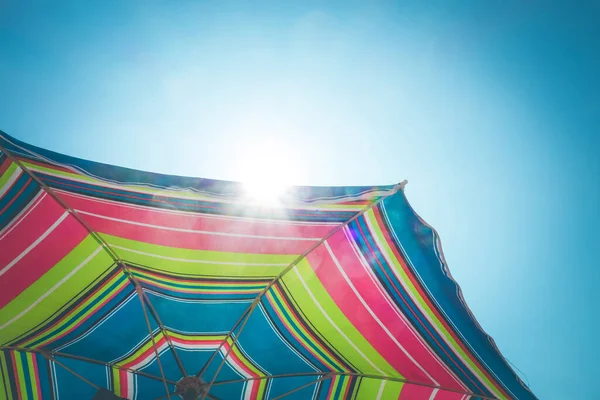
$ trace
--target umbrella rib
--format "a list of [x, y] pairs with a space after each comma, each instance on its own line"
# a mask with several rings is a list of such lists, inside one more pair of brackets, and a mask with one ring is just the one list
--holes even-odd
[[[162, 376], [163, 382], [168, 399], [170, 400], [170, 394], [162, 364], [154, 336], [149, 319], [147, 310], [143, 300], [142, 301], [142, 306], [145, 319], [148, 330], [153, 345], [153, 349], [155, 353], [158, 366]], [[139, 286], [135, 289], [138, 291], [138, 295], [142, 300], [143, 292], [141, 286]]]
[[[261, 299], [268, 291], [275, 284], [288, 272], [317, 248], [352, 222], [373, 208], [386, 198], [397, 193], [398, 191], [403, 189], [407, 182], [406, 179], [395, 186], [390, 192], [386, 193], [370, 203], [348, 219], [333, 229], [309, 249], [295, 259], [274, 278], [255, 298], [245, 312], [241, 315], [225, 338], [212, 355], [197, 376], [201, 377], [222, 347], [230, 338], [233, 338], [233, 342], [226, 353], [215, 374], [208, 385], [209, 390], [216, 379], [228, 356], [235, 346], [239, 336], [243, 330], [247, 321], [254, 310], [259, 304]], [[234, 332], [241, 323], [237, 336], [234, 336]]]
[[148, 309], [155, 319], [169, 346], [172, 351], [177, 364], [180, 370], [183, 375], [183, 377], [187, 376], [184, 366], [181, 360], [175, 350], [175, 346], [173, 344], [166, 328], [162, 322], [156, 310], [147, 295], [143, 290], [140, 284], [140, 292], [143, 297], [143, 302], [145, 301], [147, 303]]
[[[69, 206], [67, 202], [60, 198], [52, 188], [47, 185], [15, 156], [0, 144], [0, 151], [4, 153], [20, 168], [28, 175], [52, 198], [80, 224], [104, 249], [118, 266], [120, 266], [125, 274], [136, 288], [142, 286], [139, 282], [127, 267], [123, 261], [107, 242], [83, 220], [75, 210]], [[186, 372], [180, 359], [163, 325], [157, 320], [160, 328], [167, 341], [182, 374], [182, 376], [187, 376]], [[144, 300], [140, 297], [143, 308], [144, 306]], [[8, 140], [4, 136], [0, 135], [3, 139]], [[149, 299], [147, 300], [150, 305]]]
[[451, 388], [419, 382], [397, 377], [391, 377], [380, 375], [349, 372], [337, 372], [331, 371], [329, 372], [314, 372], [300, 373], [280, 374], [274, 375], [231, 380], [214, 382], [212, 386], [215, 386], [259, 380], [283, 378], [302, 377], [329, 375], [329, 377], [339, 376], [344, 377], [352, 377], [383, 380], [403, 383], [451, 392], [463, 395], [471, 396], [487, 400], [498, 400], [492, 397], [487, 397], [483, 395], [474, 393], [461, 391]]
[[[60, 352], [50, 352], [51, 355], [75, 360], [103, 366], [129, 372], [138, 375], [146, 377], [150, 379], [162, 382], [163, 380], [162, 378], [145, 372], [125, 367], [110, 363], [105, 362], [98, 360], [80, 356], [78, 356]], [[0, 351], [4, 350], [22, 352], [35, 353], [43, 355], [44, 351], [39, 349], [35, 349], [25, 348], [10, 346], [0, 346]], [[176, 382], [170, 380], [165, 380], [170, 384], [176, 385]]]
[[100, 390], [101, 388], [73, 370], [65, 365], [61, 362], [57, 360], [53, 357], [45, 352], [41, 352], [42, 356], [48, 360], [54, 362], [75, 376], [86, 383], [93, 387], [97, 390]]
[[301, 390], [307, 387], [309, 387], [325, 380], [332, 378], [334, 375], [330, 374], [326, 374], [315, 380], [284, 393], [278, 396], [273, 398], [272, 400], [277, 400], [292, 394]]

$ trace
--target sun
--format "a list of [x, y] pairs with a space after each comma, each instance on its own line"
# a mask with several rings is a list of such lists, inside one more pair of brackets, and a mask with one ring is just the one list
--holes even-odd
[[297, 166], [290, 157], [286, 157], [287, 152], [283, 151], [279, 148], [273, 148], [273, 146], [264, 146], [258, 151], [254, 151], [245, 156], [239, 167], [242, 178], [244, 190], [244, 195], [253, 203], [264, 206], [271, 207], [281, 206], [286, 194], [289, 190], [292, 184], [297, 180], [299, 173]]

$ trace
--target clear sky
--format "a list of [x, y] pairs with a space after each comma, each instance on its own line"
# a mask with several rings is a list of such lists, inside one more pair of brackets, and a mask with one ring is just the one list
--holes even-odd
[[0, 0], [0, 129], [24, 141], [75, 156], [144, 170], [225, 179], [244, 179], [257, 160], [289, 175], [291, 183], [321, 185], [386, 184], [408, 179], [407, 196], [419, 214], [439, 231], [451, 271], [482, 326], [494, 337], [503, 354], [524, 372], [534, 392], [542, 399], [596, 399], [600, 352], [597, 345], [600, 271], [598, 258], [600, 211], [600, 2], [477, 1], [467, 2], [439, 1], [328, 1], [75, 1], [39, 2]]

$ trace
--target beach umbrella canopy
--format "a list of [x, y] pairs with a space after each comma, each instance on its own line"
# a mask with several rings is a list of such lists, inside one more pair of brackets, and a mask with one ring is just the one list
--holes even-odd
[[531, 399], [535, 397], [512, 370], [489, 337], [473, 318], [446, 266], [437, 233], [415, 213], [407, 201], [403, 184], [367, 187], [291, 187], [274, 202], [265, 202], [260, 193], [251, 194], [240, 183], [148, 173], [79, 159], [31, 146], [0, 132], [0, 358], [1, 378], [0, 398], [15, 399], [281, 399]]

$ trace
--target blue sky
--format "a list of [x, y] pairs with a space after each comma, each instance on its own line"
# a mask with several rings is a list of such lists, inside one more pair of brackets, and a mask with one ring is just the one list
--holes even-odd
[[[242, 179], [258, 157], [289, 175], [292, 183], [321, 185], [386, 184], [408, 179], [407, 196], [419, 214], [439, 231], [450, 268], [478, 320], [496, 341], [503, 354], [524, 372], [534, 392], [542, 399], [597, 399], [598, 348], [597, 343], [600, 265], [596, 255], [600, 242], [596, 229], [600, 221], [600, 5], [596, 2], [487, 1], [483, 2], [353, 2], [175, 1], [129, 2], [116, 1], [39, 3], [0, 0], [0, 129], [24, 141], [75, 156], [151, 171], [226, 179]], [[272, 148], [278, 149], [279, 157], [268, 158]]]

